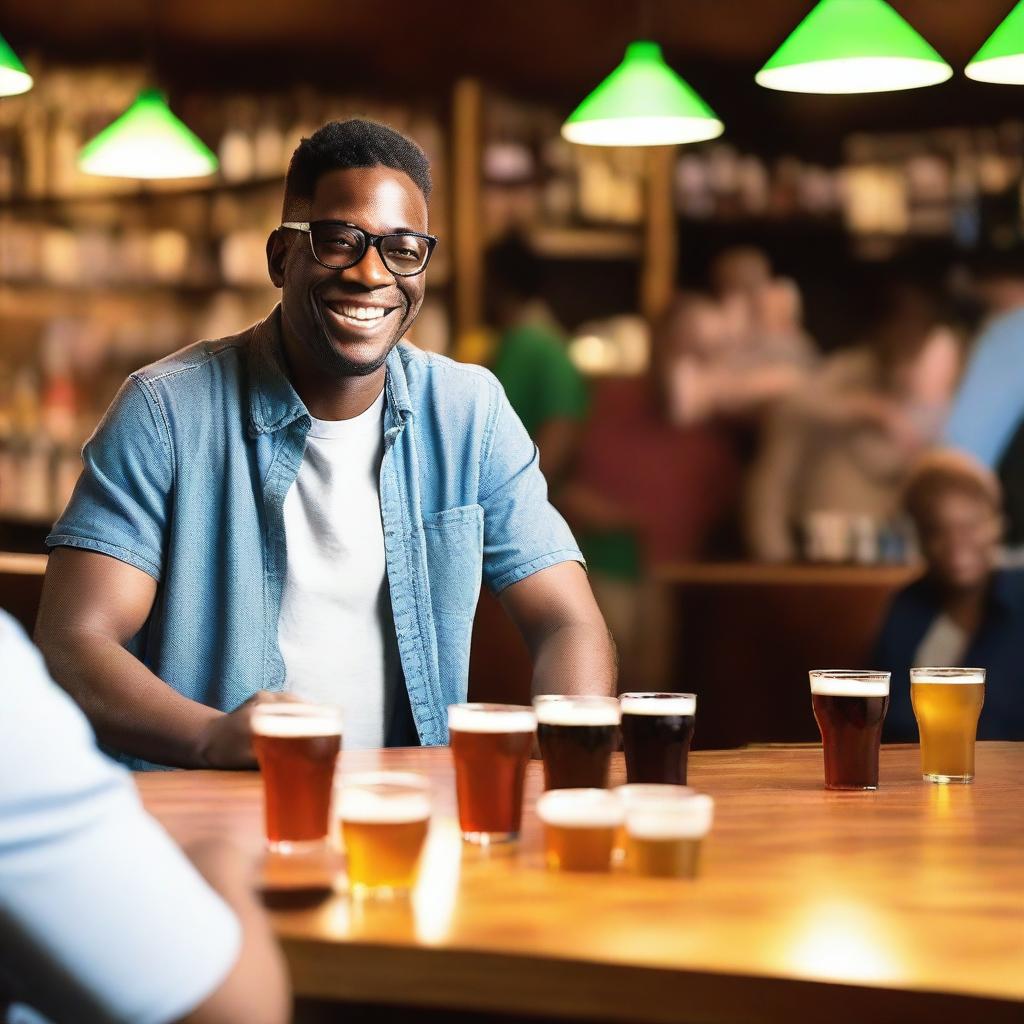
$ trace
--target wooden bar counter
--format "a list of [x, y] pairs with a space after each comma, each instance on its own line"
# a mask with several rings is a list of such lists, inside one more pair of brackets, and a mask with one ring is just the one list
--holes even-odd
[[[446, 749], [344, 752], [340, 772], [387, 769], [423, 771], [433, 780], [435, 816], [420, 885], [411, 901], [355, 903], [339, 890], [314, 903], [272, 911], [299, 995], [356, 1002], [619, 1022], [894, 1021], [1021, 1021], [1024, 1013], [1024, 744], [980, 744], [973, 786], [939, 787], [920, 781], [917, 747], [883, 747], [880, 790], [873, 793], [829, 793], [822, 788], [821, 748], [807, 745], [691, 754], [690, 783], [716, 799], [716, 818], [699, 880], [673, 881], [548, 873], [542, 865], [540, 828], [532, 809], [541, 787], [540, 762], [530, 764], [522, 840], [518, 847], [472, 848], [458, 840], [450, 752]], [[171, 772], [137, 776], [144, 803], [181, 842], [224, 833], [257, 850], [262, 834], [260, 780], [255, 773]], [[303, 873], [318, 867], [276, 862], [266, 867], [275, 887], [313, 884]], [[616, 755], [612, 783], [624, 782], [621, 755]]]

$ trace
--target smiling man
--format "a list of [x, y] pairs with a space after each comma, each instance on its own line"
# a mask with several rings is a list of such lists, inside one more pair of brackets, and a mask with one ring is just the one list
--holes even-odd
[[346, 748], [447, 742], [446, 707], [466, 697], [471, 628], [481, 579], [498, 595], [534, 655], [534, 692], [611, 692], [615, 685], [614, 653], [569, 529], [548, 501], [535, 449], [491, 374], [399, 343], [422, 307], [427, 265], [436, 241], [428, 232], [429, 164], [418, 146], [384, 125], [352, 120], [327, 124], [295, 150], [286, 181], [282, 223], [267, 240], [268, 270], [283, 299], [266, 320], [234, 337], [198, 343], [131, 375], [83, 452], [84, 471], [67, 509], [47, 540], [52, 550], [36, 634], [54, 676], [83, 706], [102, 742], [135, 766], [242, 767], [253, 764], [249, 720], [255, 704], [289, 695], [343, 706]]

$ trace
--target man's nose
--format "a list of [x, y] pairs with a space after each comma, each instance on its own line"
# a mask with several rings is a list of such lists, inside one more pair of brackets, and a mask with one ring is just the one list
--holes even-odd
[[375, 246], [370, 245], [359, 262], [341, 272], [342, 277], [347, 280], [356, 281], [368, 288], [375, 288], [394, 283], [394, 277], [383, 262], [379, 252]]

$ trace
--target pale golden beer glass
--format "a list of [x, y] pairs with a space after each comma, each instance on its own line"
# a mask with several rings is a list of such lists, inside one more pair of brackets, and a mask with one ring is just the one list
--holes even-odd
[[714, 802], [709, 795], [692, 793], [635, 799], [625, 812], [626, 850], [625, 862], [627, 870], [636, 875], [663, 878], [693, 878], [698, 874], [702, 844], [712, 825]]
[[347, 858], [350, 889], [357, 896], [373, 895], [389, 896], [408, 892], [415, 883], [420, 859], [428, 831], [431, 808], [429, 783], [425, 777], [416, 773], [380, 772], [354, 775], [342, 778], [336, 802], [342, 838]]
[[253, 745], [263, 780], [266, 833], [269, 849], [283, 853], [301, 851], [325, 842], [330, 828], [330, 805], [336, 761], [341, 747], [342, 717], [339, 708], [289, 701], [262, 704], [253, 711], [251, 722]]
[[690, 787], [670, 784], [648, 783], [619, 785], [613, 791], [623, 805], [623, 820], [616, 832], [615, 845], [613, 858], [618, 864], [624, 860], [626, 849], [626, 835], [624, 823], [625, 812], [639, 801], [660, 797], [670, 799], [693, 795], [697, 792]]
[[545, 791], [537, 802], [537, 814], [543, 825], [545, 857], [546, 865], [553, 870], [601, 872], [610, 870], [616, 833], [623, 817], [623, 805], [614, 793], [605, 789], [565, 789]]
[[919, 730], [922, 772], [924, 780], [936, 783], [971, 783], [974, 777], [977, 725], [984, 701], [985, 670], [977, 668], [944, 668], [922, 667], [911, 669], [911, 699]]

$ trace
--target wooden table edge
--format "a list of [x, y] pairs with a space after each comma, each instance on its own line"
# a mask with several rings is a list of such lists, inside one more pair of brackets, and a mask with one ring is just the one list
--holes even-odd
[[633, 1024], [642, 1002], [644, 1024], [721, 1024], [725, 1022], [828, 1019], [831, 1024], [895, 1021], [985, 1020], [987, 1024], [1020, 1023], [1024, 1002], [1007, 997], [949, 991], [912, 989], [698, 969], [676, 969], [478, 950], [347, 942], [344, 969], [339, 969], [336, 945], [325, 940], [280, 936], [297, 996], [401, 1006], [418, 1006], [480, 1012], [520, 1013]]

